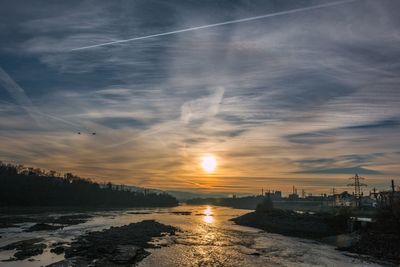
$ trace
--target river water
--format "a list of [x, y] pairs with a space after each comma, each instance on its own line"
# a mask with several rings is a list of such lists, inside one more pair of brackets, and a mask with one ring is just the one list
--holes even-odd
[[[21, 240], [37, 237], [43, 237], [47, 245], [62, 241], [69, 241], [87, 231], [96, 231], [114, 226], [118, 226], [149, 219], [153, 219], [165, 224], [176, 226], [181, 230], [174, 236], [164, 237], [153, 242], [161, 245], [161, 248], [147, 250], [152, 253], [137, 265], [141, 267], [160, 266], [238, 266], [242, 267], [251, 266], [380, 266], [374, 263], [364, 261], [353, 255], [337, 251], [331, 246], [313, 241], [296, 238], [286, 237], [281, 235], [268, 233], [252, 228], [239, 226], [230, 221], [231, 218], [244, 214], [250, 211], [222, 207], [208, 206], [189, 206], [183, 205], [175, 208], [149, 209], [132, 209], [121, 211], [95, 212], [90, 214], [95, 216], [85, 223], [71, 226], [56, 231], [24, 232], [21, 230], [33, 224], [22, 224], [20, 228], [0, 229], [0, 246]], [[44, 253], [29, 260], [9, 262], [0, 262], [0, 266], [18, 267], [33, 266], [43, 266], [63, 259], [63, 255], [56, 255], [46, 249]], [[2, 251], [0, 255], [0, 260], [8, 259], [14, 253], [10, 251]]]

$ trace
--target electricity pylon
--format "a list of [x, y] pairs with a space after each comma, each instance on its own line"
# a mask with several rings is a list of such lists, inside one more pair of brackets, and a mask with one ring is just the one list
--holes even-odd
[[364, 186], [365, 186], [366, 188], [367, 184], [361, 183], [360, 180], [364, 180], [366, 179], [357, 175], [359, 174], [355, 174], [355, 176], [348, 179], [353, 180], [354, 180], [354, 182], [350, 184], [347, 185], [350, 186], [354, 186], [354, 195], [356, 202], [356, 206], [359, 207], [360, 207], [361, 198], [362, 196], [362, 192], [361, 187]]

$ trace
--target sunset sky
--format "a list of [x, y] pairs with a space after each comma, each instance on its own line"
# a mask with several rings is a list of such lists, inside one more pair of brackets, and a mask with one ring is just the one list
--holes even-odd
[[[99, 181], [108, 181], [152, 188], [206, 192], [255, 193], [265, 189], [280, 189], [287, 192], [293, 186], [313, 193], [330, 192], [332, 186], [345, 191], [349, 176], [359, 173], [371, 187], [387, 188], [390, 180], [400, 178], [400, 0], [365, 0], [343, 1], [331, 6], [323, 6], [336, 1], [308, 0], [233, 0], [41, 1], [2, 0], [0, 10], [0, 161], [15, 163], [73, 173]], [[94, 47], [90, 46], [258, 16], [276, 14], [263, 18]], [[209, 173], [201, 165], [205, 156], [215, 159], [217, 167]]]

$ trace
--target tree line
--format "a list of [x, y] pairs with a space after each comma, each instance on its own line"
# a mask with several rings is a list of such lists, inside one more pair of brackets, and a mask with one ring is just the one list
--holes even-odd
[[134, 191], [121, 187], [116, 186], [110, 183], [103, 185], [81, 177], [68, 173], [62, 175], [54, 171], [48, 171], [37, 168], [26, 167], [19, 165], [6, 164], [0, 161], [0, 206], [70, 206], [89, 207], [93, 206], [116, 207], [163, 207], [176, 206], [179, 202], [172, 196], [165, 193], [151, 193], [147, 190], [139, 191]]

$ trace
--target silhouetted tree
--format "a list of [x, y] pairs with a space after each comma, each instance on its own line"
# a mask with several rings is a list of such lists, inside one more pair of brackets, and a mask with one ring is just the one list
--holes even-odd
[[112, 184], [108, 183], [106, 187], [102, 187], [97, 183], [76, 176], [71, 173], [67, 173], [62, 176], [53, 171], [47, 172], [43, 170], [31, 167], [27, 168], [20, 165], [16, 166], [0, 162], [0, 205], [7, 206], [100, 206], [119, 207], [174, 206], [178, 204], [177, 200], [172, 196], [163, 193], [159, 194], [153, 193], [134, 192], [114, 189]]
[[269, 197], [265, 197], [263, 201], [257, 205], [256, 210], [257, 213], [268, 213], [272, 211], [273, 211], [273, 204], [272, 200]]

